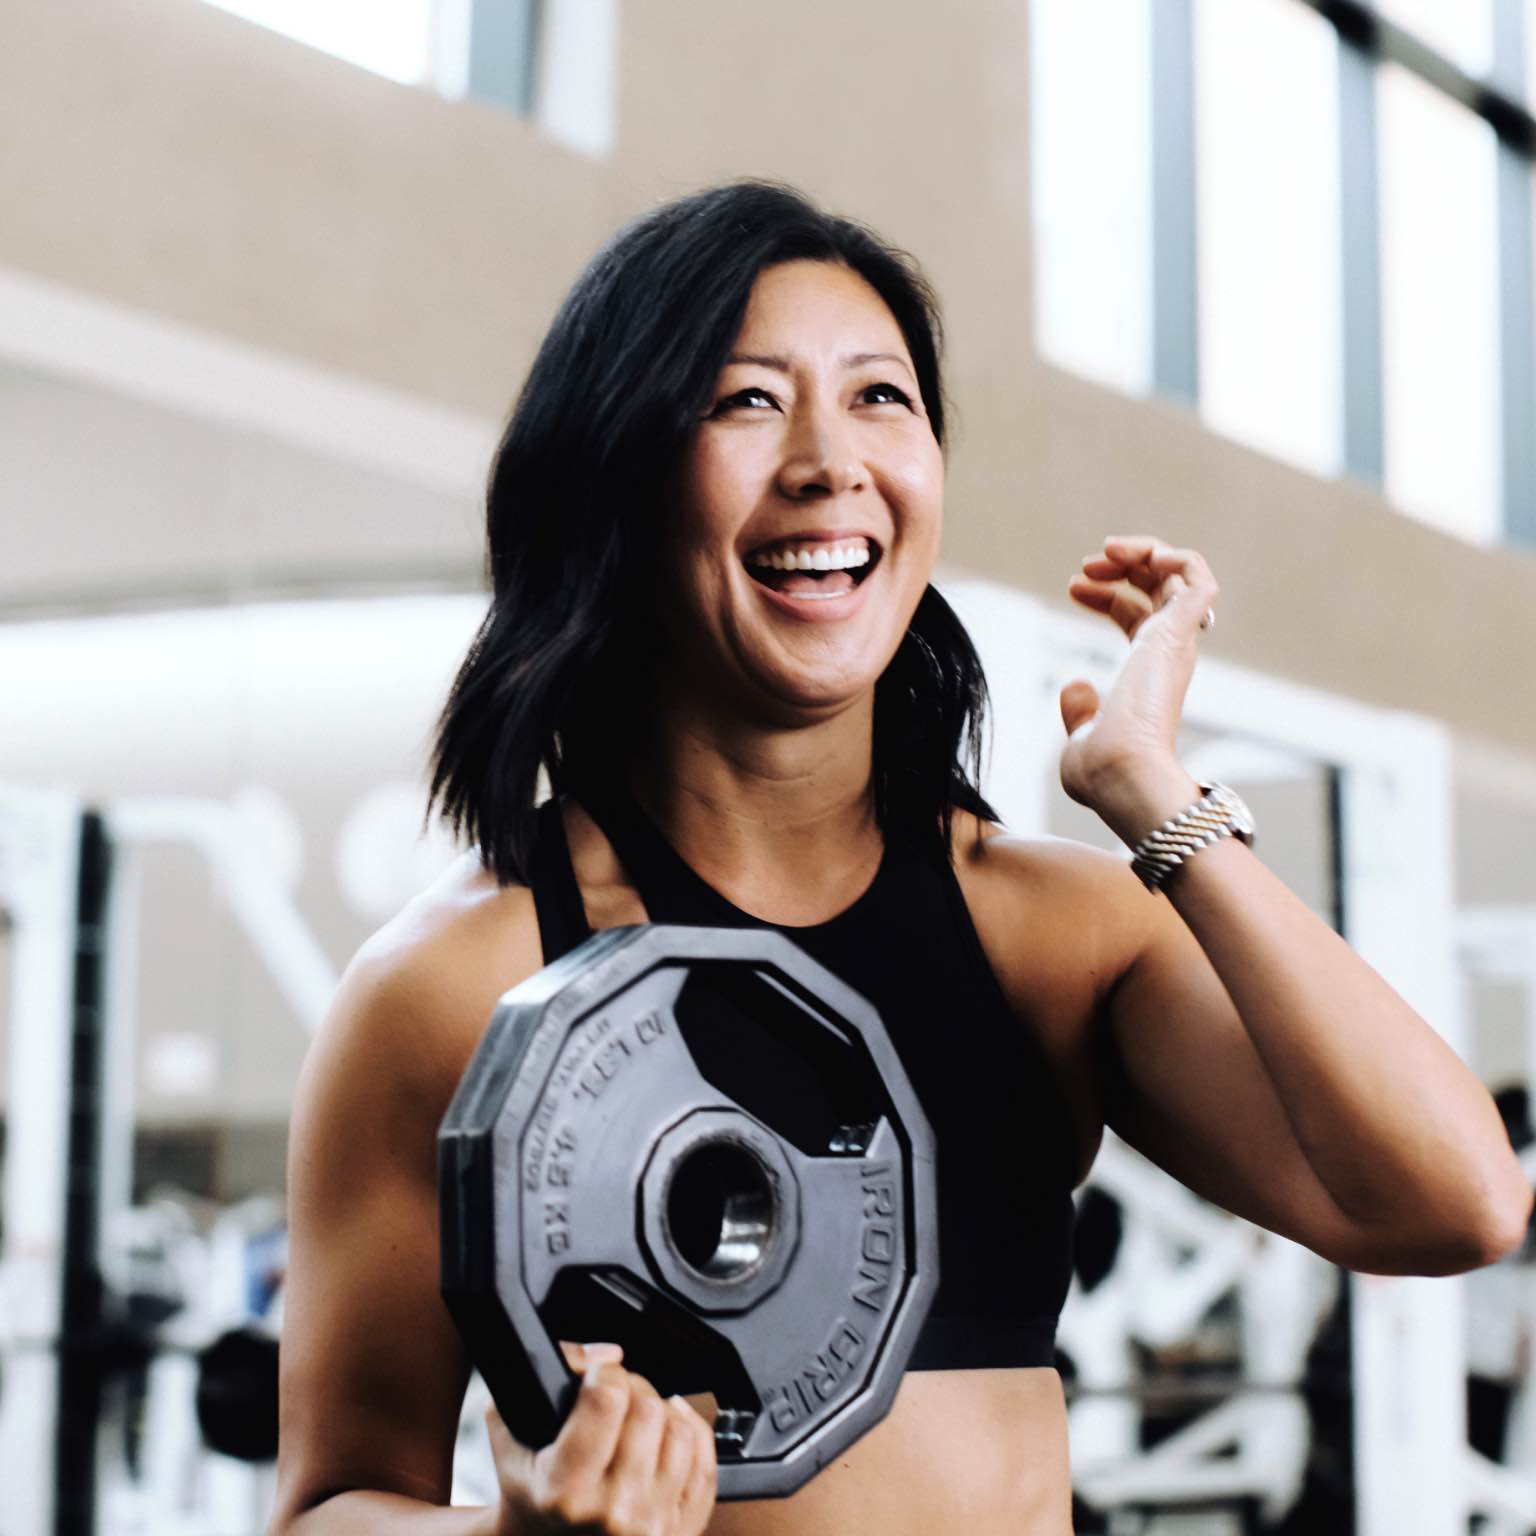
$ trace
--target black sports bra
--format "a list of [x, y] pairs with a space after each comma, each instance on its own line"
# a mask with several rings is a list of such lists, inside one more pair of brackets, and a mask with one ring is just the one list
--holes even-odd
[[[735, 907], [700, 878], [626, 794], [580, 797], [610, 842], [653, 921], [716, 926], [776, 926], [875, 1005], [896, 1045], [937, 1135], [941, 1285], [909, 1366], [915, 1370], [1048, 1366], [1053, 1363], [1055, 1326], [1071, 1277], [1074, 1161], [1070, 1119], [1038, 1046], [1012, 1014], [980, 944], [953, 870], [937, 850], [931, 858], [889, 840], [874, 881], [852, 905], [826, 923], [801, 928], [767, 924]], [[531, 882], [546, 964], [590, 935], [556, 801], [541, 807]]]

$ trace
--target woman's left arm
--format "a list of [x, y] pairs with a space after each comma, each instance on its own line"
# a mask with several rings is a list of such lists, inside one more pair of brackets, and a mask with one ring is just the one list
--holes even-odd
[[[1201, 850], [1173, 873], [1147, 912], [1139, 951], [1115, 984], [1107, 1004], [1113, 1063], [1109, 1118], [1126, 1138], [1196, 1188], [1233, 1209], [1284, 1212], [1277, 1226], [1349, 1267], [1381, 1273], [1452, 1273], [1492, 1262], [1522, 1241], [1533, 1197], [1488, 1092], [1433, 1029], [1243, 845], [1230, 838]], [[1109, 541], [1069, 589], [1079, 603], [1115, 618], [1133, 642], [1125, 666], [1103, 701], [1087, 682], [1068, 684], [1060, 701], [1069, 739], [1062, 761], [1062, 782], [1072, 797], [1093, 808], [1129, 846], [1198, 799], [1200, 791], [1173, 754], [1178, 718], [1193, 666], [1200, 619], [1215, 599], [1217, 587], [1200, 555], [1140, 538]], [[1289, 1196], [1270, 1181], [1291, 1180]]]

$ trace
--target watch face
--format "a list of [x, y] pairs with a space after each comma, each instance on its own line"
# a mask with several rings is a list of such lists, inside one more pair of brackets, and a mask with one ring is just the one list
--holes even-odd
[[1247, 843], [1252, 841], [1256, 828], [1253, 816], [1246, 804], [1236, 793], [1224, 787], [1228, 810], [1232, 818], [1234, 833]]
[[1200, 787], [1210, 797], [1215, 806], [1228, 815], [1233, 834], [1246, 843], [1252, 843], [1257, 828], [1251, 812], [1243, 800], [1228, 786], [1214, 783]]

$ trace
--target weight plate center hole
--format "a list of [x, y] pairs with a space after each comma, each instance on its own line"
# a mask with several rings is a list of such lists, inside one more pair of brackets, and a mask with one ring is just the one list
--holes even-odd
[[716, 1283], [742, 1280], [759, 1269], [771, 1247], [780, 1222], [780, 1208], [773, 1179], [759, 1158], [738, 1143], [717, 1139], [690, 1148], [677, 1163], [666, 1191], [666, 1224], [678, 1256], [695, 1272]]

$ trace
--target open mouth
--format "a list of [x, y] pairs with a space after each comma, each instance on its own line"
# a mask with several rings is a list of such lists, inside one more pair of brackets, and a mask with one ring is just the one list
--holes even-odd
[[782, 594], [806, 600], [824, 600], [848, 594], [869, 577], [881, 558], [880, 546], [862, 535], [841, 539], [785, 539], [754, 549], [743, 560], [753, 579]]

